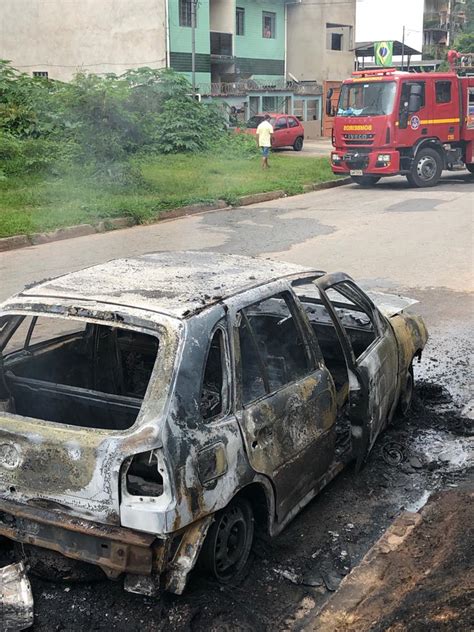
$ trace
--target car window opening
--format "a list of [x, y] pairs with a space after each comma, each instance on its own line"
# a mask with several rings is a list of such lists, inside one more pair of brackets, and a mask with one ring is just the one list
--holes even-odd
[[138, 415], [155, 362], [158, 350], [158, 339], [153, 336], [136, 331], [105, 325], [94, 324], [76, 320], [41, 317], [18, 317], [8, 316], [6, 320], [22, 320], [11, 336], [11, 328], [1, 342], [3, 362], [2, 372], [9, 402], [8, 411], [20, 415], [57, 423], [100, 429], [125, 430], [133, 425]]
[[351, 344], [354, 354], [357, 359], [369, 348], [376, 338], [376, 332], [371, 312], [358, 302], [358, 296], [347, 283], [341, 283], [327, 290], [326, 294], [333, 306]]
[[201, 396], [200, 407], [202, 417], [205, 421], [209, 421], [221, 415], [225, 410], [227, 406], [227, 374], [225, 356], [224, 332], [219, 327], [214, 333], [209, 350], [204, 372], [203, 384]]
[[239, 330], [242, 376], [242, 403], [245, 405], [268, 393], [276, 390], [307, 375], [310, 371], [309, 363], [303, 340], [288, 304], [283, 295], [278, 295], [243, 310], [243, 316]]
[[311, 283], [307, 285], [301, 285], [295, 288], [309, 319], [312, 328], [316, 336], [324, 362], [333, 379], [335, 386], [338, 409], [343, 409], [349, 396], [349, 381], [346, 361], [339, 337], [330, 314], [322, 303], [317, 288]]

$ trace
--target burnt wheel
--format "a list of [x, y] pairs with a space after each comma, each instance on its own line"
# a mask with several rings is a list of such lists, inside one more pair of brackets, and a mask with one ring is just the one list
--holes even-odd
[[398, 412], [401, 417], [406, 417], [410, 411], [412, 405], [414, 392], [414, 383], [413, 366], [411, 363], [407, 373], [407, 374], [404, 386], [399, 398], [398, 407]]
[[302, 137], [297, 137], [293, 145], [293, 149], [298, 152], [302, 150], [304, 142]]
[[380, 178], [381, 177], [365, 175], [367, 176], [351, 176], [352, 181], [360, 186], [365, 187], [370, 187], [375, 185], [380, 179]]
[[202, 564], [209, 574], [222, 583], [227, 583], [238, 577], [242, 572], [247, 564], [254, 537], [254, 518], [252, 508], [249, 502], [243, 498], [236, 498], [225, 508], [216, 514], [215, 520], [209, 530], [202, 552]]
[[443, 167], [442, 160], [440, 154], [434, 149], [427, 147], [420, 150], [416, 156], [413, 162], [411, 173], [406, 176], [408, 181], [411, 186], [420, 187], [431, 187], [436, 185], [440, 179]]

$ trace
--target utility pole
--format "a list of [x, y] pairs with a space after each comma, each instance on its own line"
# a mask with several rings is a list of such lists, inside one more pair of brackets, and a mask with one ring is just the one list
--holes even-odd
[[402, 40], [401, 62], [401, 69], [403, 72], [404, 63], [405, 43], [405, 25], [403, 25]]
[[454, 42], [455, 28], [455, 16], [456, 10], [457, 0], [449, 0], [448, 7], [448, 21], [449, 19], [448, 26], [449, 26], [448, 33], [448, 44], [451, 48]]
[[197, 6], [198, 0], [191, 0], [191, 20], [192, 42], [192, 92], [194, 98], [196, 94], [196, 20]]

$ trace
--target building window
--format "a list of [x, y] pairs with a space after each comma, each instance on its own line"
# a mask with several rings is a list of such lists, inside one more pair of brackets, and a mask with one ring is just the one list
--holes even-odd
[[352, 44], [352, 27], [348, 25], [333, 23], [326, 23], [326, 47], [328, 50], [339, 51], [345, 51], [349, 50]]
[[193, 0], [179, 0], [179, 25], [183, 27], [192, 27]]
[[245, 9], [237, 6], [236, 11], [236, 35], [241, 36], [245, 35]]
[[342, 34], [332, 33], [331, 36], [331, 50], [335, 50], [340, 51], [342, 50]]
[[48, 78], [48, 72], [46, 71], [33, 71], [33, 77], [38, 78]]
[[435, 83], [436, 95], [436, 104], [451, 103], [451, 81], [438, 81]]
[[262, 17], [262, 24], [263, 28], [262, 37], [269, 39], [274, 39], [276, 36], [276, 13], [270, 12], [263, 12]]

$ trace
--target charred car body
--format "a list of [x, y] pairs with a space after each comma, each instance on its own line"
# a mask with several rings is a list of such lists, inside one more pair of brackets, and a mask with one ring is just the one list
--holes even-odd
[[247, 561], [256, 525], [275, 536], [351, 459], [361, 465], [380, 433], [398, 409], [408, 409], [413, 387], [412, 361], [421, 354], [428, 335], [420, 317], [402, 312], [412, 301], [388, 295], [368, 296], [346, 274], [330, 274], [280, 262], [196, 252], [154, 254], [111, 262], [66, 275], [26, 290], [1, 305], [0, 331], [0, 536], [97, 565], [112, 579], [124, 575], [126, 589], [150, 594], [158, 585], [179, 595], [198, 556], [218, 580], [226, 581], [238, 574]]

